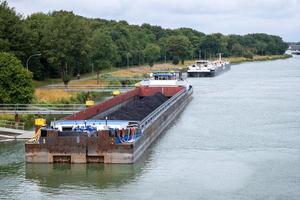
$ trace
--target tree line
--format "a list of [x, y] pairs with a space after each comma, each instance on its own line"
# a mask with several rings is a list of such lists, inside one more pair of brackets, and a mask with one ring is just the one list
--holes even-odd
[[14, 54], [21, 62], [25, 67], [30, 55], [40, 53], [41, 56], [32, 57], [28, 63], [29, 69], [33, 74], [33, 78], [37, 80], [42, 80], [49, 77], [61, 77], [63, 73], [66, 80], [71, 76], [99, 70], [111, 67], [120, 67], [144, 64], [148, 63], [151, 67], [155, 62], [172, 61], [175, 65], [188, 59], [215, 57], [217, 53], [223, 53], [224, 56], [239, 56], [250, 57], [257, 55], [284, 54], [288, 46], [281, 37], [262, 33], [249, 34], [245, 35], [224, 35], [220, 33], [210, 34], [206, 34], [189, 28], [167, 29], [157, 26], [147, 24], [137, 25], [131, 25], [124, 21], [119, 21], [89, 18], [83, 17], [67, 11], [55, 11], [47, 13], [35, 13], [29, 16], [24, 17], [17, 13], [13, 8], [9, 7], [6, 1], [0, 3], [0, 52], [8, 52]]

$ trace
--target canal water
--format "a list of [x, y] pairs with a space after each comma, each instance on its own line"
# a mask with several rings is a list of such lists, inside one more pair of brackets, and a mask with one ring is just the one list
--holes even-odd
[[206, 199], [281, 199], [300, 199], [300, 56], [285, 60], [247, 63], [232, 66], [232, 70], [220, 76], [213, 78], [194, 78], [189, 80], [194, 86], [193, 100], [168, 131], [159, 138], [135, 165], [106, 165], [102, 164], [82, 165], [68, 165], [64, 164], [50, 165], [24, 164], [24, 142], [0, 142], [0, 199], [131, 199]]

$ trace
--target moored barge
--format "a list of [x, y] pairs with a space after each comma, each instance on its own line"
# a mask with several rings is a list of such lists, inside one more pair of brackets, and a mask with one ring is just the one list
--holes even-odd
[[26, 161], [32, 163], [53, 163], [57, 162], [80, 163], [134, 163], [162, 132], [166, 130], [173, 120], [177, 117], [192, 98], [193, 87], [186, 80], [181, 77], [181, 73], [177, 72], [157, 72], [152, 74], [151, 78], [140, 82], [140, 86], [132, 90], [109, 99], [103, 102], [57, 121], [51, 122], [50, 128], [42, 128], [37, 131], [33, 139], [29, 140], [25, 145], [26, 157]]
[[218, 54], [220, 55], [219, 59], [214, 61], [204, 60], [200, 60], [196, 61], [193, 65], [188, 66], [187, 71], [188, 77], [213, 77], [218, 75], [231, 69], [231, 65], [229, 61], [226, 61], [222, 60], [221, 55], [222, 54]]

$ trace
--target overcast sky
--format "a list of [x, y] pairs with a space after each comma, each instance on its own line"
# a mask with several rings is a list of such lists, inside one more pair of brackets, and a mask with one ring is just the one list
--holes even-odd
[[16, 11], [26, 16], [35, 12], [47, 12], [55, 10], [65, 10], [72, 11], [76, 14], [88, 17], [119, 20], [125, 20], [132, 24], [136, 24], [149, 23], [153, 25], [159, 25], [166, 28], [189, 27], [205, 33], [213, 33], [220, 32], [224, 34], [241, 34], [261, 32], [282, 36], [285, 41], [300, 41], [300, 0], [7, 0], [10, 6], [15, 7]]

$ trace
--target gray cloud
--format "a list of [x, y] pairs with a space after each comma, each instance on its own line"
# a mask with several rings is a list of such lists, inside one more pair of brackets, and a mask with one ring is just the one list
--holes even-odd
[[77, 14], [89, 17], [122, 20], [126, 20], [130, 23], [138, 24], [147, 23], [158, 25], [169, 28], [188, 27], [207, 33], [219, 32], [227, 34], [242, 34], [258, 32], [263, 32], [282, 36], [287, 41], [300, 41], [300, 0], [171, 0], [167, 1], [161, 0], [103, 0], [99, 1], [95, 0], [29, 0], [9, 0], [9, 5], [15, 7], [17, 11], [26, 15], [39, 11], [46, 12], [57, 10], [72, 10]]

